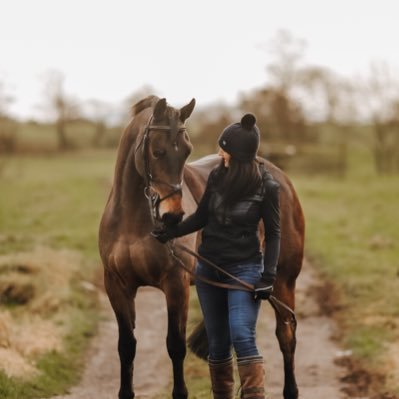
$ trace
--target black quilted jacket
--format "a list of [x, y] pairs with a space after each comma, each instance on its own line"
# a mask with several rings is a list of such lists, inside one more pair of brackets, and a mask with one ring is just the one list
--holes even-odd
[[217, 189], [215, 179], [215, 169], [210, 173], [204, 194], [195, 213], [191, 215], [177, 226], [173, 235], [177, 237], [189, 234], [202, 228], [202, 242], [198, 250], [199, 254], [220, 266], [227, 268], [231, 265], [261, 259], [262, 256], [258, 234], [258, 223], [262, 219], [265, 229], [266, 244], [263, 256], [264, 266], [264, 277], [274, 281], [279, 254], [280, 243], [279, 185], [267, 171], [263, 169], [263, 177], [261, 185], [255, 194], [236, 203], [231, 207], [227, 209], [221, 205], [221, 196]]

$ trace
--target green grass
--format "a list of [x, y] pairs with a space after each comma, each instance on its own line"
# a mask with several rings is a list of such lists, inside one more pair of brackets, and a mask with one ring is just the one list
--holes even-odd
[[0, 182], [0, 232], [2, 236], [0, 242], [0, 254], [31, 247], [38, 244], [59, 248], [76, 249], [93, 258], [97, 255], [97, 232], [99, 220], [110, 186], [113, 172], [114, 152], [82, 152], [63, 155], [56, 154], [50, 157], [16, 157], [7, 159]]
[[[58, 139], [55, 124], [41, 124], [33, 122], [18, 123], [16, 134], [16, 141], [17, 151], [24, 153], [55, 153], [58, 149]], [[76, 121], [67, 123], [65, 130], [67, 139], [72, 148], [91, 148], [96, 129], [94, 124], [87, 121]], [[111, 146], [116, 147], [121, 133], [121, 128], [107, 128], [104, 136], [99, 144], [107, 147]]]
[[[376, 176], [372, 171], [372, 162], [365, 152], [358, 152], [351, 160], [351, 167], [347, 177], [343, 179], [324, 177], [313, 178], [296, 176], [293, 179], [304, 209], [307, 223], [306, 244], [306, 253], [326, 278], [334, 283], [338, 296], [336, 300], [342, 309], [336, 314], [340, 324], [344, 345], [353, 350], [355, 356], [373, 372], [388, 372], [390, 361], [390, 348], [399, 339], [399, 290], [397, 289], [399, 280], [399, 237], [398, 220], [399, 176]], [[396, 385], [388, 388], [395, 390], [399, 389], [399, 380]]]
[[[306, 236], [306, 253], [325, 278], [333, 282], [336, 288], [339, 309], [336, 313], [344, 346], [353, 350], [356, 357], [372, 372], [390, 372], [391, 360], [390, 349], [398, 340], [399, 293], [398, 287], [399, 263], [399, 235], [398, 222], [399, 176], [379, 177], [374, 174], [372, 160], [366, 148], [360, 145], [349, 152], [348, 163], [349, 172], [345, 178], [322, 176], [306, 177], [290, 173], [304, 209], [307, 223]], [[47, 156], [3, 158], [0, 179], [0, 254], [13, 254], [40, 246], [77, 251], [82, 254], [88, 265], [82, 272], [88, 279], [99, 264], [97, 245], [98, 223], [110, 188], [116, 151], [107, 151], [87, 151]], [[33, 398], [50, 396], [65, 389], [77, 381], [82, 360], [81, 354], [96, 324], [95, 307], [76, 286], [70, 304], [70, 326], [65, 342], [66, 351], [49, 353], [40, 359], [39, 364], [42, 375], [30, 382], [10, 379], [0, 373], [0, 398]], [[190, 393], [195, 393], [195, 399], [209, 397], [209, 378], [206, 364], [189, 354], [185, 366]], [[193, 294], [190, 309], [190, 329], [200, 314]], [[387, 390], [399, 391], [399, 381], [388, 377], [390, 384]], [[49, 141], [53, 133], [47, 131]]]
[[[92, 280], [101, 267], [97, 247], [97, 233], [99, 221], [109, 191], [114, 166], [115, 152], [100, 151], [94, 152], [86, 151], [61, 155], [57, 154], [47, 157], [17, 157], [3, 158], [3, 167], [0, 182], [0, 255], [16, 255], [21, 252], [28, 252], [38, 247], [51, 248], [58, 250], [66, 249], [81, 254], [83, 262], [70, 280], [70, 289], [65, 300], [61, 303], [63, 316], [58, 318], [65, 332], [62, 351], [50, 351], [35, 360], [39, 375], [29, 380], [6, 377], [5, 373], [0, 373], [0, 398], [14, 399], [19, 398], [29, 399], [49, 397], [63, 392], [78, 381], [83, 364], [85, 349], [96, 328], [98, 317], [96, 296], [83, 288], [79, 283], [83, 280]], [[16, 319], [25, 313], [29, 314], [30, 310], [28, 306], [4, 306]], [[54, 317], [51, 312], [45, 317]]]

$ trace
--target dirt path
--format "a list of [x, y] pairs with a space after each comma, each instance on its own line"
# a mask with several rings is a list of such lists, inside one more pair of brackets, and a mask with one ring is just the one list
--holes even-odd
[[[306, 263], [297, 285], [298, 339], [296, 361], [296, 371], [301, 399], [345, 399], [346, 397], [341, 391], [342, 386], [340, 379], [345, 371], [334, 364], [334, 359], [340, 355], [340, 349], [330, 340], [334, 332], [334, 323], [322, 314], [312, 294], [313, 288], [319, 284], [310, 266]], [[137, 399], [152, 398], [167, 386], [171, 375], [171, 367], [165, 345], [166, 323], [166, 308], [164, 298], [159, 291], [149, 288], [140, 289], [136, 301], [137, 316], [137, 325], [136, 334], [138, 341], [137, 354], [135, 364], [135, 390]], [[119, 382], [119, 364], [117, 354], [117, 326], [109, 306], [107, 299], [103, 296], [104, 310], [104, 320], [101, 325], [99, 335], [94, 340], [88, 364], [81, 383], [76, 387], [72, 388], [69, 395], [56, 397], [52, 399], [116, 399]], [[266, 363], [267, 399], [282, 399], [283, 373], [282, 359], [274, 333], [274, 316], [269, 305], [264, 302], [258, 328], [258, 342]]]
[[[297, 335], [296, 366], [296, 375], [301, 399], [343, 399], [347, 397], [340, 391], [343, 386], [339, 379], [345, 375], [345, 370], [334, 364], [334, 360], [342, 355], [342, 350], [330, 339], [334, 333], [335, 326], [332, 320], [322, 314], [321, 310], [314, 297], [315, 287], [321, 284], [317, 281], [313, 270], [306, 262], [297, 283], [297, 316], [298, 320]], [[266, 390], [269, 395], [266, 399], [282, 399], [283, 375], [283, 362], [274, 333], [275, 325], [273, 312], [269, 306], [262, 306], [262, 312], [258, 327], [258, 343], [265, 359], [266, 371]]]
[[[138, 382], [134, 384], [137, 399], [147, 399], [152, 398], [159, 392], [168, 385], [171, 372], [170, 362], [165, 343], [167, 326], [166, 315], [166, 306], [164, 297], [161, 291], [151, 288], [141, 288], [138, 292], [136, 302], [136, 309], [137, 313], [135, 334], [137, 338], [137, 352], [135, 361], [134, 380]], [[117, 324], [106, 296], [102, 292], [101, 297], [104, 310], [104, 319], [100, 326], [99, 334], [95, 339], [89, 352], [88, 363], [81, 382], [78, 386], [72, 388], [69, 395], [56, 397], [52, 399], [116, 399], [119, 386], [119, 360], [117, 350], [117, 343], [118, 331]]]

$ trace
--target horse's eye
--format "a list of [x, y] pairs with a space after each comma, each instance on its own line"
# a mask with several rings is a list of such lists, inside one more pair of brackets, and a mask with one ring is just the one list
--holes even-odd
[[159, 158], [164, 156], [166, 152], [166, 151], [161, 149], [157, 149], [153, 151], [153, 155], [155, 158]]

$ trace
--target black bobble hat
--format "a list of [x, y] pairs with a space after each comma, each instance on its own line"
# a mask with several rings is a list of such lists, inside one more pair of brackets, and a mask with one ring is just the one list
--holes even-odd
[[218, 140], [218, 143], [220, 147], [234, 158], [240, 161], [247, 162], [255, 159], [259, 147], [260, 137], [260, 133], [258, 128], [256, 125], [256, 117], [252, 114], [245, 114], [242, 118], [240, 123], [235, 123], [228, 126], [224, 129]]

